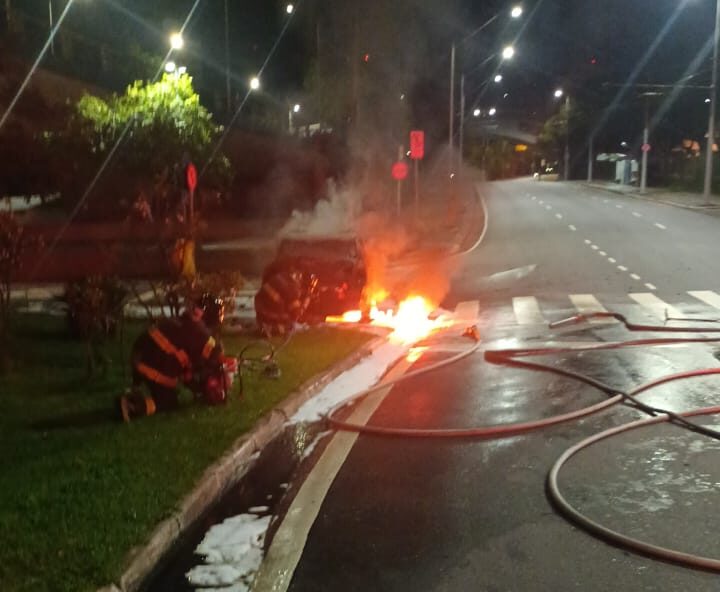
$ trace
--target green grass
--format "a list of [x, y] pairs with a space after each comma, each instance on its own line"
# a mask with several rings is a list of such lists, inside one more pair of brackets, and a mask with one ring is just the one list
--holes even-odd
[[[298, 334], [277, 356], [282, 372], [280, 379], [268, 379], [255, 374], [244, 377], [245, 393], [241, 399], [235, 392], [227, 406], [211, 408], [186, 401], [178, 412], [141, 419], [125, 426], [114, 415], [113, 398], [124, 389], [128, 379], [125, 364], [129, 345], [141, 326], [130, 325], [123, 340], [107, 346], [113, 363], [105, 377], [86, 380], [84, 345], [68, 339], [62, 319], [28, 315], [17, 326], [13, 343], [13, 368], [0, 379], [0, 587], [4, 591], [88, 591], [117, 580], [129, 550], [144, 542], [157, 523], [171, 514], [184, 495], [190, 491], [203, 471], [264, 414], [303, 382], [342, 359], [372, 337], [365, 333], [322, 327]], [[250, 338], [231, 336], [223, 338], [227, 354], [236, 354]]]

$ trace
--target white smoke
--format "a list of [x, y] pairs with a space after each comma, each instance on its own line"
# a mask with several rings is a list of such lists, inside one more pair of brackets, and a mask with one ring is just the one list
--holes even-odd
[[331, 179], [328, 183], [327, 197], [318, 201], [313, 210], [309, 212], [293, 211], [291, 217], [280, 232], [280, 236], [291, 235], [305, 235], [312, 236], [354, 234], [356, 225], [356, 214], [359, 209], [359, 192], [352, 188], [339, 188]]

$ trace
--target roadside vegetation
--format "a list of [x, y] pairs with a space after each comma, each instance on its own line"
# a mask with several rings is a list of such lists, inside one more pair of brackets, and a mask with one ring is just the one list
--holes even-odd
[[[186, 392], [180, 411], [122, 424], [115, 413], [114, 400], [129, 382], [128, 352], [134, 338], [145, 325], [140, 322], [128, 322], [104, 348], [110, 362], [105, 373], [88, 380], [85, 343], [70, 338], [66, 319], [44, 315], [24, 315], [14, 320], [13, 369], [0, 377], [0, 507], [0, 579], [3, 591], [91, 591], [118, 578], [130, 549], [142, 544], [158, 523], [172, 513], [184, 495], [190, 492], [204, 470], [222, 455], [235, 440], [251, 428], [258, 419], [307, 380], [341, 360], [371, 338], [368, 333], [321, 327], [298, 333], [276, 354], [281, 376], [269, 379], [260, 372], [247, 372], [243, 374], [244, 391], [241, 396], [236, 387], [225, 406], [213, 408], [194, 403]], [[227, 353], [234, 356], [255, 337], [230, 334], [223, 339]]]

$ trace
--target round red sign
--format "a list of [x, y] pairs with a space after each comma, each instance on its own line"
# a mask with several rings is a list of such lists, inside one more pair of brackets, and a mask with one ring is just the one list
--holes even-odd
[[392, 169], [392, 175], [394, 179], [399, 181], [405, 179], [408, 173], [408, 165], [403, 161], [398, 161], [393, 164]]
[[195, 166], [193, 163], [189, 163], [186, 168], [186, 181], [187, 187], [190, 192], [194, 191], [197, 185], [197, 171]]

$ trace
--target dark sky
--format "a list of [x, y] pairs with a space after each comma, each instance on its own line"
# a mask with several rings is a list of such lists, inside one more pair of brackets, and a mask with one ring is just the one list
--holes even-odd
[[[502, 16], [480, 34], [458, 45], [458, 70], [467, 72], [468, 101], [485, 107], [492, 104], [507, 113], [534, 113], [542, 119], [556, 108], [551, 96], [554, 88], [561, 85], [581, 100], [612, 101], [666, 27], [666, 34], [638, 72], [634, 82], [646, 84], [670, 84], [679, 79], [713, 32], [715, 4], [712, 0], [527, 0], [522, 3], [525, 13], [520, 21], [512, 22], [506, 16], [513, 3], [499, 0], [405, 0], [412, 8], [414, 19], [422, 19], [424, 26], [423, 46], [433, 48], [417, 66], [417, 74], [447, 87], [451, 41], [462, 39], [498, 12]], [[180, 26], [195, 0], [76, 0], [67, 27], [99, 40], [114, 39], [120, 46], [134, 40], [158, 54], [165, 52], [167, 32]], [[260, 67], [286, 21], [285, 0], [228, 0], [230, 12], [230, 63], [239, 88]], [[267, 69], [263, 84], [266, 90], [283, 98], [301, 89], [307, 63], [314, 54], [313, 20], [328, 0], [301, 0], [294, 20]], [[187, 31], [189, 62], [195, 61], [199, 82], [210, 85], [224, 82], [224, 0], [200, 0]], [[686, 88], [672, 104], [666, 119], [678, 127], [701, 128], [706, 117], [705, 91]], [[478, 65], [514, 38], [517, 54], [512, 63], [502, 65], [503, 84], [482, 86], [500, 64], [492, 59], [483, 68]], [[709, 84], [710, 55], [693, 68], [687, 84], [705, 85]], [[35, 15], [40, 24], [47, 16], [47, 0], [18, 0], [19, 8]], [[633, 89], [624, 97], [620, 108], [637, 110], [637, 89]], [[407, 22], [395, 10], [393, 18], [399, 39]], [[376, 9], [393, 0], [364, 0]], [[397, 54], [413, 52], [412, 43], [405, 42]], [[67, 0], [53, 0], [57, 16]]]

